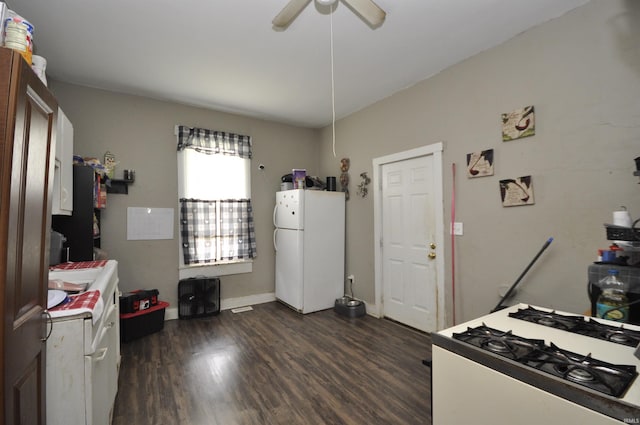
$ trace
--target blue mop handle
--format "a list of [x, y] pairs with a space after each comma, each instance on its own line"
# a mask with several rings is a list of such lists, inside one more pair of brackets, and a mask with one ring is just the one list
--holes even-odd
[[537, 254], [521, 274], [515, 282], [496, 306], [491, 312], [494, 312], [500, 310], [503, 302], [508, 299], [515, 288], [524, 276], [538, 259], [542, 253], [546, 250], [553, 240], [553, 237], [550, 237], [545, 243]]

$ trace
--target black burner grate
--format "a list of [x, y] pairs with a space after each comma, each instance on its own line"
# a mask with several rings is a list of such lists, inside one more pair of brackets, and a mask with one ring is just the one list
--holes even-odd
[[624, 328], [624, 324], [618, 327], [601, 323], [592, 319], [585, 320], [583, 316], [574, 316], [561, 314], [539, 310], [530, 306], [525, 309], [518, 309], [517, 312], [509, 313], [509, 317], [511, 317], [579, 334], [627, 346], [636, 347], [640, 342], [640, 331], [633, 330]]
[[515, 335], [510, 331], [503, 331], [491, 328], [484, 324], [475, 328], [468, 328], [466, 332], [452, 334], [453, 338], [494, 353], [535, 369], [611, 396], [621, 397], [631, 384], [638, 374], [635, 365], [616, 365], [592, 358], [590, 354], [586, 355], [577, 354], [560, 348], [552, 343], [548, 347], [543, 340], [525, 338]]
[[474, 328], [468, 328], [466, 332], [455, 334], [454, 332], [453, 337], [469, 343], [476, 346], [514, 360], [518, 359], [540, 347], [544, 346], [544, 340], [528, 339], [513, 335], [511, 331], [505, 332], [491, 328], [483, 324], [484, 325]]
[[592, 358], [590, 354], [583, 355], [561, 349], [551, 342], [551, 345], [531, 353], [519, 361], [524, 364], [553, 375], [615, 397], [621, 397], [638, 374], [634, 365], [616, 365]]

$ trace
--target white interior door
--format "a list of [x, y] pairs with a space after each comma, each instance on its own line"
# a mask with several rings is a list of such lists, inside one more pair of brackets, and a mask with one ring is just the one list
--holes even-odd
[[438, 329], [442, 314], [441, 307], [443, 303], [443, 259], [438, 257], [443, 249], [442, 219], [441, 165], [435, 162], [434, 155], [422, 155], [401, 160], [381, 164], [379, 171], [381, 182], [380, 188], [381, 238], [380, 258], [381, 268], [383, 315], [410, 326], [426, 332], [431, 332]]

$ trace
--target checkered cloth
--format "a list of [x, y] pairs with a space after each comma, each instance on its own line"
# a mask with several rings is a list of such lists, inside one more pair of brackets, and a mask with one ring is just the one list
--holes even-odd
[[220, 201], [220, 225], [221, 229], [220, 234], [221, 241], [220, 258], [223, 260], [247, 259], [256, 258], [256, 246], [254, 225], [251, 201], [247, 199], [239, 200], [226, 200]]
[[68, 262], [56, 265], [50, 267], [50, 270], [71, 270], [84, 269], [104, 267], [108, 260], [99, 260], [95, 261], [73, 262]]
[[209, 154], [220, 154], [248, 158], [252, 158], [251, 141], [251, 137], [242, 135], [198, 128], [192, 128], [184, 126], [178, 126], [178, 143], [177, 150], [182, 150], [186, 148], [190, 148], [202, 153]]
[[216, 230], [216, 201], [211, 201], [191, 199], [180, 199], [180, 223], [184, 261], [185, 265], [215, 262], [217, 257]]
[[251, 201], [247, 199], [218, 201], [212, 200], [180, 199], [180, 223], [183, 251], [184, 265], [195, 264], [209, 264], [224, 260], [246, 260], [255, 258], [257, 254], [253, 215]]
[[69, 295], [70, 301], [49, 309], [49, 312], [52, 317], [61, 317], [74, 315], [82, 313], [91, 313], [94, 325], [100, 317], [104, 309], [104, 303], [101, 298], [99, 290], [92, 290], [76, 295]]

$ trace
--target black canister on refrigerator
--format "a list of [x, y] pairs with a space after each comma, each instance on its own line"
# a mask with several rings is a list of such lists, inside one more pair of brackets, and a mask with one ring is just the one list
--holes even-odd
[[331, 176], [326, 178], [326, 190], [335, 192], [336, 190], [336, 178], [335, 176]]

